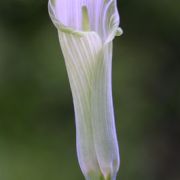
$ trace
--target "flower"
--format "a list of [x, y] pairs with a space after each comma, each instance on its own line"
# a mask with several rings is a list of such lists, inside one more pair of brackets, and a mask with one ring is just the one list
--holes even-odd
[[72, 93], [75, 112], [76, 128], [76, 140], [78, 160], [82, 171], [86, 179], [94, 180], [102, 178], [106, 180], [109, 179], [115, 180], [117, 172], [119, 168], [120, 161], [118, 144], [115, 126], [114, 114], [112, 98], [111, 72], [112, 56], [112, 41], [116, 35], [122, 34], [122, 30], [118, 28], [119, 24], [119, 17], [115, 0], [49, 0], [49, 14], [58, 31], [59, 39], [61, 47], [64, 57], [70, 83]]

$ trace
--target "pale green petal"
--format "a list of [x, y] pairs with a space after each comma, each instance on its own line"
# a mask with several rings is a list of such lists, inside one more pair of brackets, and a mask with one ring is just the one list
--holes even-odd
[[[112, 52], [112, 41], [115, 35], [119, 35], [123, 32], [118, 28], [119, 22], [119, 16], [118, 14], [115, 0], [101, 0], [97, 1], [85, 0], [69, 0], [65, 1], [61, 0], [49, 0], [49, 12], [52, 20], [58, 30], [59, 38], [64, 57], [72, 92], [75, 112], [76, 128], [76, 136], [78, 160], [82, 171], [87, 180], [98, 180], [102, 179], [107, 180], [115, 180], [118, 169], [120, 164], [118, 143], [117, 141], [113, 109], [111, 80]], [[63, 17], [61, 17], [60, 8], [64, 3]], [[72, 2], [74, 2], [77, 9], [72, 9]], [[72, 16], [74, 12], [74, 21]]]
[[93, 132], [95, 137], [96, 137], [94, 142], [98, 160], [101, 170], [105, 178], [109, 176], [113, 179], [117, 172], [119, 168], [119, 162], [120, 164], [119, 155], [119, 151], [117, 139], [116, 134], [113, 105], [112, 98], [112, 89], [111, 85], [112, 85], [111, 79], [112, 59], [112, 43], [104, 45], [103, 50], [102, 57], [98, 60], [94, 80], [95, 80], [93, 89], [92, 94], [92, 102], [93, 106], [92, 110], [92, 114]]
[[[82, 21], [83, 23], [83, 17], [82, 13], [83, 7], [87, 7], [87, 11], [89, 18], [89, 31], [97, 33], [101, 39], [103, 43], [107, 43], [113, 40], [116, 35], [120, 32], [118, 27], [120, 22], [119, 14], [117, 9], [116, 0], [92, 0], [57, 0], [49, 0], [48, 6], [49, 12], [50, 15], [53, 22], [58, 29], [62, 31], [70, 32], [74, 34], [81, 35], [82, 35], [87, 32], [85, 30], [84, 32]], [[121, 32], [119, 35], [123, 32], [121, 30]]]
[[112, 42], [105, 46], [103, 45], [99, 36], [95, 33], [87, 33], [86, 36], [81, 37], [59, 31], [59, 36], [60, 42], [64, 56], [72, 91], [75, 111], [77, 148], [78, 157], [81, 168], [85, 176], [88, 177], [88, 174], [92, 172], [96, 175], [102, 173], [104, 177], [111, 176], [112, 180], [117, 173], [119, 166], [119, 153], [114, 120], [114, 116], [111, 89], [111, 69], [112, 47]]
[[60, 42], [64, 56], [69, 79], [72, 92], [75, 111], [76, 127], [76, 133], [77, 151], [79, 163], [84, 174], [86, 178], [92, 173], [96, 175], [101, 173], [98, 161], [94, 144], [94, 137], [92, 123], [92, 103], [91, 105], [92, 98], [92, 94], [94, 83], [94, 75], [98, 60], [102, 52], [102, 44], [99, 38], [96, 33], [87, 33], [87, 35], [82, 37], [76, 36], [59, 31], [59, 36]]

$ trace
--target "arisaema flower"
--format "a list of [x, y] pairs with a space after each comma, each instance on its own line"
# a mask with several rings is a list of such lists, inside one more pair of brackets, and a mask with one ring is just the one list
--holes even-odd
[[64, 57], [70, 83], [73, 99], [75, 112], [76, 128], [77, 155], [82, 172], [87, 180], [97, 180], [101, 179], [110, 180], [115, 180], [117, 172], [119, 168], [120, 161], [118, 143], [116, 134], [112, 96], [111, 74], [112, 54], [112, 41], [116, 35], [120, 35], [122, 32], [119, 27], [119, 16], [118, 14], [116, 0], [49, 0], [49, 11], [51, 18], [57, 29], [60, 43]]

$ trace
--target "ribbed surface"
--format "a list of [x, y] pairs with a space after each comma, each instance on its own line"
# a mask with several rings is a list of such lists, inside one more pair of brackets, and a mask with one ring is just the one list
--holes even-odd
[[110, 43], [103, 47], [103, 58], [99, 59], [96, 71], [94, 84], [94, 88], [92, 92], [92, 102], [93, 106], [92, 111], [92, 117], [93, 131], [94, 137], [96, 137], [94, 142], [97, 156], [100, 167], [102, 172], [105, 177], [109, 176], [112, 178], [117, 172], [119, 168], [119, 151], [117, 139], [116, 134], [113, 105], [112, 99], [111, 70], [112, 63], [111, 58], [112, 60], [112, 43]]
[[113, 175], [117, 172], [119, 165], [119, 155], [114, 120], [111, 89], [111, 67], [112, 45], [111, 43], [103, 47], [100, 38], [94, 33], [90, 33], [84, 37], [80, 37], [59, 32], [59, 36], [62, 49], [64, 56], [72, 91], [75, 111], [77, 142], [77, 149], [78, 157], [81, 168], [86, 176], [91, 171], [99, 173], [100, 169], [104, 176]]
[[93, 133], [92, 120], [92, 107], [91, 100], [94, 81], [94, 75], [98, 57], [101, 53], [102, 47], [101, 41], [95, 33], [91, 33], [86, 36], [82, 38], [72, 35], [68, 35], [65, 33], [59, 32], [59, 36], [60, 42], [64, 56], [67, 70], [72, 92], [75, 111], [76, 127], [76, 133], [77, 151], [79, 163], [84, 174], [86, 177], [91, 171], [96, 174], [100, 173], [100, 169], [95, 150]]
[[114, 35], [113, 29], [114, 30], [116, 30], [119, 25], [119, 17], [116, 5], [116, 1], [114, 0], [56, 0], [52, 1], [53, 0], [49, 1], [50, 5], [55, 7], [52, 13], [53, 13], [55, 18], [57, 22], [59, 22], [64, 25], [77, 31], [82, 31], [82, 7], [85, 6], [87, 7], [90, 23], [91, 31], [95, 32], [99, 35], [103, 42], [107, 40], [110, 35], [112, 36], [112, 31]]
[[[59, 39], [64, 57], [72, 92], [75, 112], [76, 126], [76, 131], [77, 151], [79, 163], [83, 173], [87, 179], [95, 180], [102, 176], [106, 179], [114, 180], [116, 176], [119, 166], [119, 152], [116, 134], [113, 109], [111, 81], [112, 47], [112, 40], [114, 37], [118, 28], [119, 18], [116, 7], [116, 2], [113, 0], [56, 0], [53, 1], [49, 0], [49, 10], [51, 18], [58, 29]], [[89, 20], [90, 29], [89, 33], [82, 30], [82, 22]], [[82, 6], [84, 9], [85, 20], [82, 16]]]

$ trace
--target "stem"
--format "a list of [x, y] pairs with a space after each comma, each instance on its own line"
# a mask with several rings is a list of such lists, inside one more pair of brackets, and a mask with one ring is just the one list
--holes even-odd
[[89, 173], [88, 177], [86, 177], [86, 180], [116, 180], [116, 177], [112, 177], [109, 175], [106, 177], [105, 178], [102, 174], [98, 175], [93, 173]]

